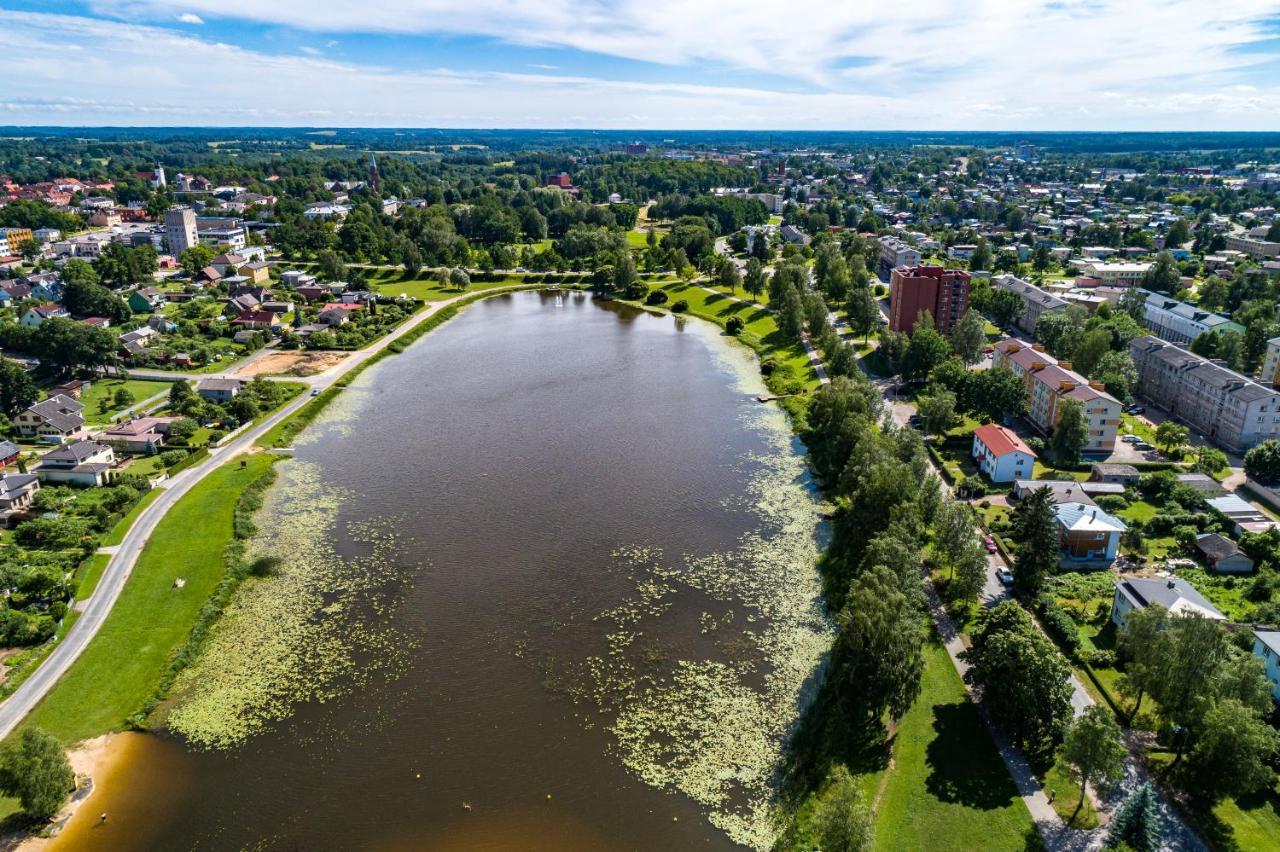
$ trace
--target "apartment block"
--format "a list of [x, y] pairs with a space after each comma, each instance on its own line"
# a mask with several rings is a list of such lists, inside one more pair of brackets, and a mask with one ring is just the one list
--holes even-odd
[[180, 256], [182, 252], [198, 243], [195, 212], [191, 208], [185, 207], [174, 207], [165, 212], [164, 219], [165, 237], [171, 254], [176, 257]]
[[921, 264], [922, 258], [920, 251], [910, 244], [898, 238], [890, 236], [882, 236], [880, 240], [881, 248], [878, 268], [881, 274], [888, 275], [895, 269], [899, 267], [916, 267]]
[[1230, 251], [1236, 251], [1246, 254], [1258, 261], [1280, 258], [1280, 242], [1274, 242], [1246, 236], [1227, 236], [1226, 241], [1226, 249]]
[[1144, 323], [1153, 335], [1176, 345], [1189, 344], [1202, 334], [1211, 332], [1218, 333], [1229, 331], [1245, 332], [1245, 328], [1226, 317], [1209, 312], [1190, 304], [1175, 300], [1165, 295], [1140, 288], [1139, 292], [1144, 296]]
[[1085, 453], [1111, 453], [1114, 449], [1123, 406], [1120, 401], [1108, 393], [1100, 382], [1091, 381], [1071, 369], [1071, 363], [1058, 360], [1044, 351], [1040, 344], [1027, 344], [1015, 339], [1007, 339], [996, 346], [995, 365], [1008, 368], [1023, 380], [1027, 392], [1028, 418], [1045, 435], [1053, 432], [1060, 417], [1064, 400], [1073, 399], [1081, 403], [1086, 417], [1088, 440], [1084, 448]]
[[991, 284], [995, 289], [1006, 290], [1017, 293], [1022, 299], [1023, 309], [1015, 320], [1016, 327], [1029, 334], [1034, 333], [1036, 323], [1042, 314], [1064, 310], [1068, 306], [1069, 302], [1011, 274], [1000, 274], [992, 277]]
[[1265, 440], [1280, 437], [1280, 393], [1214, 362], [1152, 336], [1132, 340], [1129, 349], [1139, 375], [1137, 390], [1153, 404], [1196, 429], [1218, 444], [1233, 452], [1242, 452]]
[[893, 270], [890, 285], [890, 325], [893, 330], [908, 332], [912, 330], [921, 311], [929, 312], [939, 333], [948, 334], [967, 310], [970, 276], [965, 271], [945, 269], [939, 266], [919, 266], [915, 267], [898, 267]]

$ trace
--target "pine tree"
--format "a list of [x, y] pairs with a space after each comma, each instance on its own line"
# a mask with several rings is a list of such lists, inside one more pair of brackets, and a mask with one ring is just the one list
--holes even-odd
[[1160, 818], [1156, 805], [1155, 792], [1148, 781], [1137, 788], [1122, 804], [1113, 818], [1106, 842], [1107, 848], [1114, 848], [1123, 842], [1137, 852], [1154, 852], [1161, 847], [1161, 833]]

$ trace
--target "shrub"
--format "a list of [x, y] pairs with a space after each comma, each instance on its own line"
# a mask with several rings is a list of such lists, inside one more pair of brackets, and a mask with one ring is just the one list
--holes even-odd
[[666, 303], [668, 299], [668, 295], [666, 291], [659, 289], [649, 292], [644, 301], [645, 305], [661, 305]]
[[1102, 508], [1108, 512], [1113, 513], [1117, 512], [1126, 508], [1129, 504], [1127, 499], [1121, 495], [1109, 494], [1105, 494], [1097, 497], [1095, 502]]
[[166, 467], [171, 467], [181, 461], [186, 457], [187, 453], [181, 450], [169, 450], [160, 454], [161, 463]]
[[689, 306], [686, 300], [681, 299], [675, 302], [671, 307], [671, 311], [674, 313], [679, 313], [687, 311]]
[[1087, 661], [1092, 668], [1113, 668], [1116, 663], [1116, 655], [1114, 651], [1105, 649], [1094, 649], [1089, 653]]
[[777, 363], [775, 359], [771, 358], [766, 358], [761, 362], [760, 369], [761, 374], [766, 377], [770, 376], [777, 368]]
[[1059, 645], [1069, 657], [1076, 658], [1080, 651], [1081, 641], [1076, 630], [1075, 622], [1062, 608], [1051, 594], [1043, 593], [1036, 600], [1036, 610], [1046, 631]]
[[744, 327], [744, 322], [739, 316], [733, 316], [728, 319], [725, 328], [727, 333], [731, 335], [736, 336], [740, 334]]

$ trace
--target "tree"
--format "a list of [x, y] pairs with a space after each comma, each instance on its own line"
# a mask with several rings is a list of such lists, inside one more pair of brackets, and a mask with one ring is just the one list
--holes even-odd
[[1167, 251], [1163, 251], [1158, 254], [1155, 262], [1147, 271], [1144, 277], [1144, 286], [1148, 289], [1156, 292], [1173, 295], [1182, 289], [1181, 280], [1181, 273], [1171, 253]]
[[1057, 422], [1050, 439], [1050, 443], [1056, 462], [1067, 464], [1077, 464], [1080, 460], [1082, 451], [1089, 439], [1088, 423], [1083, 404], [1079, 400], [1065, 399], [1060, 403]]
[[317, 267], [317, 273], [320, 280], [326, 282], [339, 282], [347, 280], [347, 268], [337, 253], [331, 250], [323, 250], [316, 257]]
[[952, 347], [966, 365], [972, 365], [981, 360], [986, 342], [985, 321], [977, 311], [969, 310], [961, 318], [952, 331], [951, 342]]
[[1084, 320], [1080, 313], [1069, 308], [1065, 310], [1042, 313], [1035, 323], [1035, 339], [1044, 345], [1049, 354], [1061, 359], [1070, 358], [1083, 328]]
[[1158, 852], [1162, 847], [1162, 833], [1155, 791], [1149, 782], [1143, 782], [1122, 804], [1113, 817], [1107, 835], [1106, 848], [1115, 848], [1125, 843], [1136, 852]]
[[758, 300], [759, 295], [766, 289], [766, 279], [763, 264], [757, 259], [753, 257], [747, 261], [743, 285], [745, 291], [750, 294], [753, 300]]
[[30, 263], [40, 257], [42, 253], [42, 249], [39, 243], [34, 239], [25, 239], [16, 246], [17, 253], [25, 260]]
[[881, 316], [877, 302], [867, 286], [855, 286], [851, 292], [847, 308], [850, 326], [855, 333], [863, 336], [865, 342], [878, 324]]
[[730, 260], [726, 258], [720, 265], [718, 273], [718, 284], [723, 287], [729, 289], [731, 294], [736, 295], [736, 290], [741, 281], [736, 265]]
[[1080, 798], [1075, 809], [1075, 814], [1083, 807], [1089, 784], [1097, 786], [1114, 782], [1122, 777], [1127, 752], [1123, 744], [1121, 730], [1109, 710], [1100, 704], [1095, 704], [1088, 707], [1067, 731], [1062, 750], [1062, 759], [1071, 769], [1081, 788]]
[[1212, 476], [1227, 467], [1229, 462], [1225, 453], [1207, 445], [1203, 445], [1196, 450], [1196, 459], [1193, 466], [1195, 470]]
[[801, 298], [794, 287], [786, 286], [781, 303], [782, 307], [778, 319], [779, 329], [787, 339], [795, 341], [799, 340], [803, 331], [804, 319], [804, 312]]
[[945, 338], [934, 329], [931, 321], [926, 321], [927, 314], [921, 311], [921, 316], [917, 321], [904, 357], [902, 367], [903, 378], [908, 381], [920, 381], [926, 379], [931, 371], [950, 356], [950, 347]]
[[132, 316], [132, 311], [122, 299], [110, 290], [90, 281], [74, 279], [70, 281], [65, 280], [65, 287], [62, 301], [65, 307], [74, 315], [81, 317], [104, 317], [116, 323], [123, 323]]
[[979, 239], [969, 262], [969, 268], [972, 270], [990, 270], [992, 263], [992, 253], [990, 247], [985, 239]]
[[1176, 249], [1191, 240], [1190, 227], [1185, 219], [1178, 218], [1170, 227], [1165, 236], [1163, 247], [1166, 249]]
[[960, 655], [971, 666], [963, 677], [967, 683], [981, 687], [983, 704], [1017, 744], [1034, 751], [1044, 751], [1060, 740], [1072, 717], [1070, 667], [1048, 638], [1038, 629], [1025, 609], [1015, 601], [1010, 600], [981, 612], [971, 634], [972, 645]]
[[[619, 257], [613, 268], [612, 284], [615, 291], [624, 293], [628, 298], [639, 298], [644, 294], [642, 289], [639, 293], [634, 290], [639, 280], [634, 263], [629, 252], [623, 252]], [[466, 285], [461, 285], [464, 290]]]
[[454, 289], [465, 290], [470, 286], [471, 282], [470, 277], [464, 269], [456, 267], [449, 270], [449, 283]]
[[1038, 594], [1045, 578], [1058, 563], [1059, 537], [1055, 511], [1056, 504], [1049, 488], [1045, 487], [1037, 489], [1024, 497], [1018, 502], [1012, 514], [1012, 537], [1017, 545], [1014, 564], [1014, 589], [1027, 598], [1031, 598]]
[[813, 821], [813, 827], [822, 852], [865, 852], [873, 847], [874, 836], [871, 815], [863, 800], [860, 788], [843, 765], [838, 765], [831, 773]]
[[1138, 379], [1137, 370], [1128, 351], [1111, 351], [1104, 354], [1095, 367], [1091, 377], [1103, 383], [1107, 392], [1127, 403], [1132, 397], [1131, 389]]
[[22, 368], [17, 362], [6, 359], [0, 359], [0, 412], [10, 418], [24, 410], [37, 401], [39, 392], [35, 382], [28, 371]]
[[153, 247], [149, 244], [131, 248], [119, 243], [112, 242], [105, 245], [93, 265], [100, 279], [117, 288], [127, 287], [149, 281], [158, 268], [157, 256]]
[[956, 395], [950, 391], [939, 387], [929, 388], [927, 394], [920, 397], [917, 401], [917, 409], [929, 434], [939, 435], [945, 432], [954, 423], [956, 414]]
[[36, 817], [48, 817], [58, 812], [74, 785], [74, 775], [61, 744], [52, 735], [37, 727], [23, 729], [16, 741], [8, 743], [0, 751], [0, 791], [19, 799], [24, 811]]
[[126, 387], [122, 386], [116, 390], [113, 399], [115, 406], [119, 408], [123, 408], [133, 404], [135, 400], [134, 394]]
[[1233, 697], [1218, 701], [1205, 714], [1201, 723], [1202, 730], [1190, 755], [1191, 780], [1194, 788], [1211, 801], [1248, 795], [1273, 786], [1277, 775], [1270, 765], [1280, 747], [1280, 734], [1252, 709]]
[[1024, 301], [1021, 295], [1010, 290], [998, 289], [991, 293], [989, 304], [989, 310], [994, 323], [1001, 328], [1007, 327], [1024, 311]]
[[1017, 417], [1027, 413], [1026, 387], [1022, 380], [1007, 367], [994, 367], [990, 369], [967, 373], [960, 401], [962, 408], [998, 423], [1009, 417]]
[[[188, 443], [198, 430], [198, 425], [194, 420], [184, 417], [170, 424], [169, 437], [173, 443]], [[186, 384], [183, 382], [177, 384]]]
[[407, 278], [416, 278], [420, 272], [423, 266], [423, 260], [422, 253], [412, 241], [405, 240], [402, 245], [400, 251], [401, 260]]
[[1124, 625], [1119, 632], [1117, 647], [1120, 657], [1124, 663], [1124, 673], [1120, 682], [1121, 692], [1134, 701], [1129, 715], [1128, 724], [1132, 725], [1142, 705], [1143, 698], [1157, 689], [1161, 674], [1160, 669], [1169, 619], [1168, 611], [1164, 607], [1154, 606], [1132, 611], [1126, 615]]
[[1263, 442], [1250, 449], [1244, 456], [1244, 469], [1248, 476], [1267, 484], [1273, 483], [1280, 479], [1280, 440], [1271, 439]]
[[878, 719], [887, 711], [892, 719], [900, 719], [919, 694], [923, 663], [924, 623], [920, 612], [901, 590], [898, 577], [890, 568], [880, 565], [868, 570], [851, 585], [845, 604], [838, 616], [840, 634], [837, 645], [838, 668], [845, 688], [843, 695], [855, 696], [858, 709], [870, 719]]
[[33, 354], [37, 355], [45, 365], [61, 372], [70, 372], [80, 369], [93, 369], [114, 362], [117, 345], [116, 336], [107, 329], [87, 325], [64, 318], [50, 318], [42, 322], [37, 328], [32, 339]]
[[1187, 441], [1189, 437], [1189, 429], [1185, 426], [1170, 420], [1166, 420], [1158, 425], [1155, 435], [1155, 443], [1168, 455], [1173, 455], [1175, 450], [1181, 448]]
[[934, 516], [932, 549], [933, 559], [941, 566], [949, 571], [948, 593], [954, 599], [968, 599], [977, 595], [986, 580], [987, 554], [979, 544], [975, 531], [976, 524], [971, 508], [962, 501], [944, 498]]
[[1214, 311], [1221, 310], [1227, 303], [1229, 288], [1227, 282], [1216, 276], [1210, 276], [1198, 288], [1198, 306], [1204, 309]]
[[209, 265], [215, 255], [212, 248], [203, 244], [196, 244], [184, 249], [179, 256], [180, 265], [189, 277], [194, 278], [205, 268]]

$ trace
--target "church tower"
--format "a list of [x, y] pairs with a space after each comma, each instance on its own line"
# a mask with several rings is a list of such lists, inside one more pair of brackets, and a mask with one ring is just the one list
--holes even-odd
[[371, 153], [369, 169], [369, 182], [372, 189], [375, 194], [380, 193], [380, 183], [378, 170], [375, 155]]

